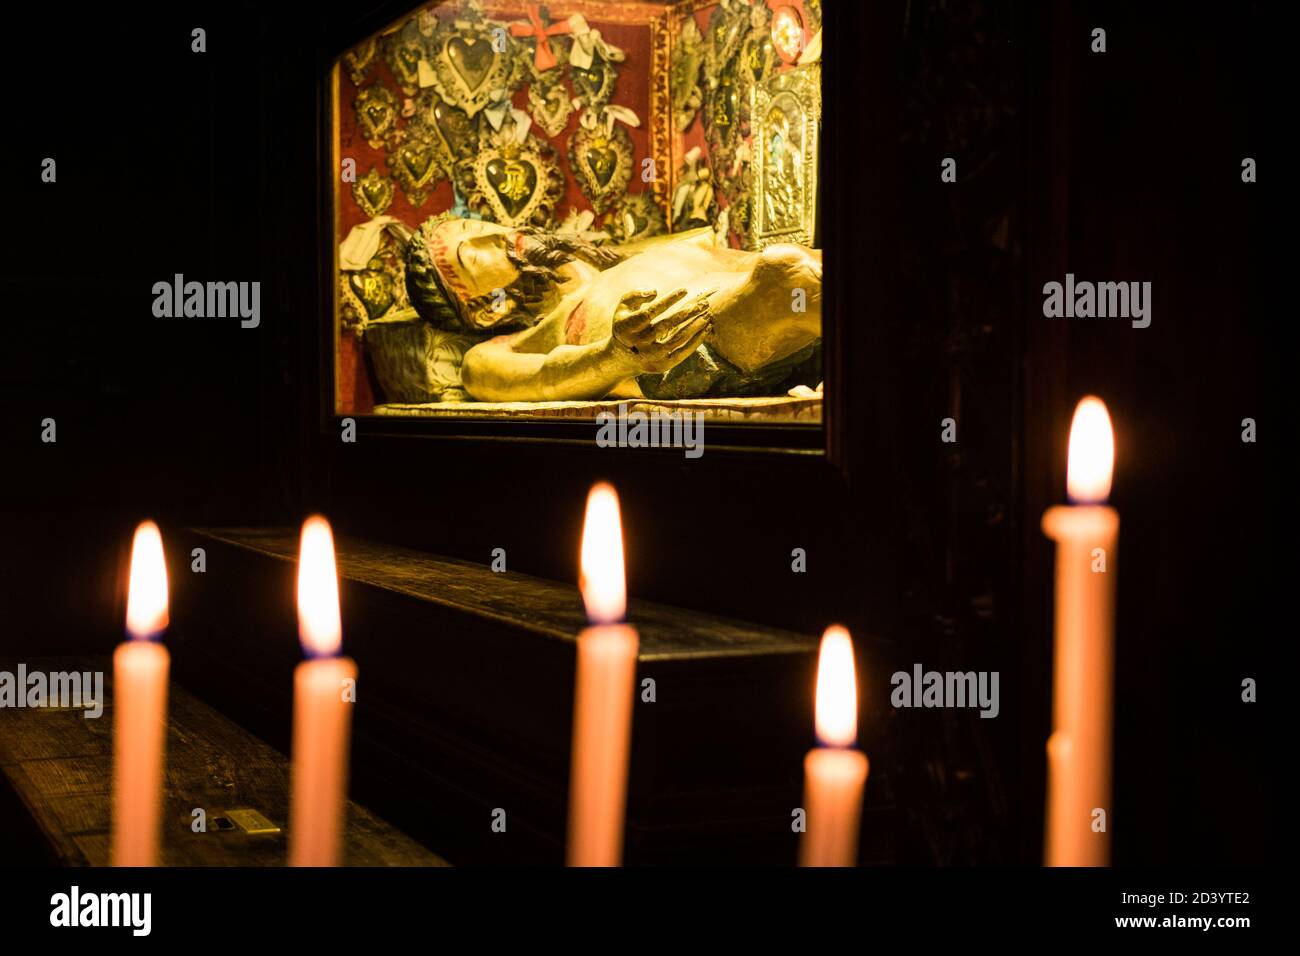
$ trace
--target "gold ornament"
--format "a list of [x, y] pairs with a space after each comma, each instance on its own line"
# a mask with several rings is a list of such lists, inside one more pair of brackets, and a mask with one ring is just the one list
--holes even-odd
[[598, 52], [592, 56], [590, 64], [584, 68], [571, 64], [571, 79], [575, 93], [586, 107], [598, 108], [608, 103], [614, 92], [617, 80], [617, 71], [613, 63]]
[[372, 260], [367, 269], [345, 274], [347, 292], [361, 304], [363, 311], [361, 317], [365, 320], [371, 320], [381, 317], [395, 302], [392, 279], [377, 266], [377, 260]]
[[737, 64], [734, 58], [715, 79], [715, 83], [705, 94], [702, 116], [711, 163], [716, 171], [731, 164], [733, 152], [742, 134], [743, 108], [742, 87], [737, 78]]
[[343, 56], [343, 63], [354, 86], [360, 87], [365, 81], [368, 73], [375, 61], [378, 48], [378, 41], [377, 37], [371, 37], [350, 50]]
[[[627, 57], [623, 50], [605, 39], [599, 29], [592, 28], [581, 14], [574, 14], [569, 20], [571, 32], [569, 52], [570, 74], [575, 93], [587, 108], [599, 109], [609, 103], [615, 89], [617, 78], [617, 68], [615, 64], [623, 62]], [[652, 45], [654, 40], [652, 28]]]
[[583, 193], [589, 199], [596, 213], [602, 213], [615, 198], [623, 193], [630, 181], [633, 165], [633, 145], [625, 127], [616, 125], [611, 128], [605, 124], [584, 124], [569, 140], [570, 169], [574, 174]]
[[487, 106], [500, 99], [503, 89], [508, 96], [517, 87], [521, 72], [516, 60], [519, 45], [502, 25], [481, 19], [481, 13], [470, 6], [463, 19], [458, 17], [444, 21], [435, 29], [429, 42], [432, 85], [444, 102], [463, 110], [471, 120]]
[[713, 11], [709, 20], [704, 55], [705, 76], [710, 86], [714, 86], [738, 51], [747, 32], [750, 8], [736, 0], [723, 0]]
[[570, 96], [564, 85], [559, 71], [553, 70], [532, 79], [528, 89], [528, 98], [531, 109], [531, 118], [549, 137], [556, 137], [566, 128], [573, 108]]
[[387, 88], [379, 83], [361, 90], [352, 103], [359, 124], [371, 147], [377, 149], [382, 148], [385, 135], [393, 129], [398, 117], [398, 109], [395, 95]]
[[404, 259], [399, 245], [393, 237], [386, 234], [376, 255], [371, 258], [364, 269], [353, 271], [341, 271], [339, 277], [339, 300], [341, 317], [345, 326], [355, 327], [358, 333], [370, 322], [410, 307], [406, 289]]
[[664, 213], [650, 192], [633, 194], [624, 194], [616, 199], [602, 227], [617, 243], [632, 243], [663, 233], [666, 228]]
[[418, 209], [427, 198], [429, 189], [445, 176], [444, 166], [450, 158], [440, 151], [438, 138], [426, 127], [411, 125], [392, 138], [387, 158], [388, 167], [406, 194], [409, 204]]
[[700, 66], [704, 59], [705, 49], [704, 42], [692, 15], [687, 15], [682, 22], [681, 30], [671, 54], [671, 106], [674, 124], [679, 131], [685, 131], [692, 123], [701, 105], [703, 96], [699, 83]]
[[410, 19], [398, 33], [385, 39], [386, 60], [394, 77], [405, 96], [413, 96], [419, 88], [419, 64], [426, 54], [426, 42], [420, 33], [415, 19]]
[[366, 175], [352, 184], [352, 195], [359, 208], [371, 218], [381, 215], [391, 206], [394, 194], [394, 187], [390, 178], [381, 174], [372, 166]]
[[764, 82], [778, 63], [779, 55], [773, 43], [772, 28], [772, 10], [764, 3], [758, 3], [751, 9], [750, 28], [740, 48], [738, 76], [742, 84], [742, 101], [748, 101], [750, 87], [756, 84]]
[[485, 135], [477, 155], [458, 164], [458, 176], [469, 207], [478, 214], [503, 225], [527, 225], [549, 227], [553, 222], [555, 204], [564, 192], [564, 176], [558, 166], [553, 148], [531, 133], [521, 143], [509, 136]]
[[754, 248], [761, 248], [776, 242], [787, 242], [812, 246], [815, 233], [815, 212], [817, 188], [817, 157], [821, 108], [821, 64], [814, 63], [774, 76], [768, 83], [755, 88], [753, 109], [754, 117], [753, 158], [755, 171], [751, 229], [751, 242]]
[[463, 111], [444, 102], [431, 90], [426, 90], [417, 97], [416, 111], [410, 125], [426, 130], [434, 137], [438, 150], [438, 158], [450, 176], [455, 162], [472, 156], [478, 145], [478, 135], [475, 125]]

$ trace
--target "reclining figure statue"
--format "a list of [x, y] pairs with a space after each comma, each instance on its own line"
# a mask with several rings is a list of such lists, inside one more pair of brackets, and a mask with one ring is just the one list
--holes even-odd
[[820, 383], [822, 252], [795, 245], [772, 245], [756, 253], [716, 246], [713, 231], [705, 228], [626, 246], [596, 246], [579, 237], [443, 215], [430, 219], [410, 237], [406, 250], [406, 280], [411, 306], [435, 328], [470, 340], [460, 371], [463, 389], [474, 401], [523, 402], [617, 398], [669, 399], [783, 393], [789, 385]]

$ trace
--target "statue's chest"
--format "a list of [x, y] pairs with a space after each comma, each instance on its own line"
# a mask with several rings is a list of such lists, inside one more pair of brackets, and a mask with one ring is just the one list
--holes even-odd
[[564, 323], [564, 343], [572, 345], [583, 344], [591, 340], [587, 339], [588, 327], [588, 315], [590, 311], [585, 299], [579, 301], [569, 314]]
[[622, 298], [631, 292], [648, 288], [661, 294], [686, 286], [714, 263], [704, 250], [666, 248], [636, 256], [593, 276], [575, 296], [576, 303], [563, 318], [563, 343], [573, 345], [601, 341], [610, 335], [612, 318]]

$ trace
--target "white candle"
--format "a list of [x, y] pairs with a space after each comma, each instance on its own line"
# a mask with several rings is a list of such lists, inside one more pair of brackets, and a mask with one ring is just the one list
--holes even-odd
[[1044, 861], [1049, 866], [1108, 866], [1110, 859], [1110, 825], [1115, 566], [1119, 521], [1117, 512], [1105, 504], [1110, 492], [1114, 458], [1113, 433], [1105, 404], [1091, 396], [1077, 404], [1069, 441], [1067, 484], [1072, 505], [1051, 507], [1043, 516], [1043, 532], [1056, 542], [1053, 728], [1048, 744], [1048, 784]]
[[114, 737], [111, 859], [113, 866], [155, 866], [158, 858], [161, 791], [166, 737], [169, 653], [159, 641], [168, 623], [168, 586], [161, 536], [157, 525], [148, 520], [137, 527], [133, 541], [128, 590], [126, 628], [130, 639], [117, 647], [114, 656]]
[[569, 804], [567, 861], [569, 866], [619, 866], [622, 860], [629, 753], [639, 638], [634, 628], [622, 622], [626, 606], [623, 547], [618, 499], [612, 486], [598, 483], [589, 494], [581, 548], [580, 587], [591, 626], [578, 634]]
[[289, 837], [291, 866], [338, 866], [341, 860], [341, 837], [346, 798], [352, 700], [357, 674], [355, 663], [341, 655], [341, 629], [333, 538], [328, 521], [318, 516], [307, 519], [302, 528], [297, 585], [297, 596], [300, 638], [308, 658], [295, 669]]
[[856, 865], [862, 799], [869, 766], [866, 756], [854, 748], [858, 715], [854, 658], [850, 634], [841, 626], [831, 626], [825, 631], [820, 648], [815, 705], [817, 735], [822, 744], [810, 751], [805, 760], [804, 809], [806, 813], [805, 830], [800, 842], [799, 865], [815, 867], [843, 867]]

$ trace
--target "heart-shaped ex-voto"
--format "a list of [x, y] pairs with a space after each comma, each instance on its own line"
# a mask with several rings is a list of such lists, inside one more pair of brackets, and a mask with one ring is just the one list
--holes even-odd
[[511, 218], [518, 216], [535, 194], [538, 181], [538, 172], [536, 166], [526, 158], [495, 156], [488, 161], [485, 167], [486, 177], [492, 189]]
[[524, 142], [494, 142], [486, 137], [477, 155], [460, 166], [466, 170], [470, 188], [469, 204], [478, 212], [503, 225], [523, 225], [546, 226], [552, 222], [555, 203], [564, 191], [564, 177], [557, 164], [552, 150], [535, 136], [529, 135]]
[[447, 42], [447, 57], [452, 66], [469, 91], [477, 90], [485, 80], [496, 55], [489, 42], [474, 38], [467, 39], [456, 36]]
[[411, 205], [417, 208], [421, 206], [428, 196], [428, 189], [444, 176], [445, 171], [438, 161], [440, 144], [436, 141], [434, 132], [423, 125], [412, 124], [395, 137], [388, 156], [388, 166], [404, 190]]
[[602, 213], [615, 199], [623, 194], [630, 180], [633, 166], [633, 145], [626, 128], [617, 125], [610, 132], [602, 124], [590, 128], [584, 127], [576, 131], [570, 139], [569, 159], [571, 167], [583, 193], [589, 200], [597, 213]]
[[384, 272], [373, 269], [366, 269], [351, 275], [349, 279], [352, 290], [364, 306], [368, 318], [373, 320], [384, 314], [391, 306], [394, 300], [391, 278]]
[[380, 173], [372, 166], [369, 172], [352, 184], [352, 195], [359, 208], [372, 218], [383, 214], [391, 205], [394, 193], [392, 180]]
[[363, 134], [372, 148], [379, 148], [382, 144], [384, 136], [393, 129], [397, 118], [397, 105], [395, 95], [386, 87], [380, 84], [376, 84], [359, 91], [353, 102], [353, 107]]
[[494, 37], [491, 26], [486, 21], [466, 22], [449, 19], [439, 24], [430, 40], [433, 57], [433, 87], [444, 102], [462, 110], [471, 118], [500, 96], [502, 90], [508, 96], [518, 84], [521, 71], [515, 67], [516, 41], [502, 30]]

